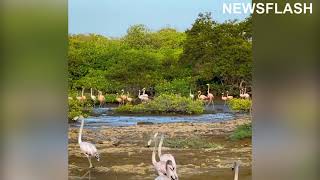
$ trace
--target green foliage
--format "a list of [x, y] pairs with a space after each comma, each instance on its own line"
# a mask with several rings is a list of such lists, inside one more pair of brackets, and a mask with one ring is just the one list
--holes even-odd
[[189, 80], [185, 79], [176, 79], [172, 81], [165, 81], [160, 83], [156, 85], [155, 89], [157, 93], [162, 94], [179, 94], [183, 96], [189, 97], [190, 87], [190, 85]]
[[241, 140], [247, 138], [251, 138], [252, 136], [252, 123], [248, 123], [250, 124], [244, 124], [237, 127], [235, 131], [231, 134], [230, 139], [233, 140]]
[[180, 148], [197, 149], [221, 149], [222, 147], [223, 146], [213, 143], [209, 142], [206, 140], [202, 138], [198, 137], [192, 137], [188, 138], [175, 138], [165, 139], [164, 144], [166, 147], [175, 148]]
[[115, 103], [116, 101], [116, 99], [117, 95], [115, 94], [106, 94], [105, 97], [105, 102], [108, 103]]
[[218, 23], [212, 20], [211, 14], [200, 14], [190, 29], [185, 32], [179, 32], [172, 28], [163, 28], [157, 31], [152, 31], [143, 25], [135, 25], [129, 28], [126, 35], [120, 38], [110, 38], [99, 35], [90, 34], [88, 35], [69, 35], [69, 42], [68, 60], [69, 84], [69, 89], [93, 88], [96, 90], [100, 90], [104, 93], [114, 93], [118, 92], [122, 89], [129, 91], [133, 94], [144, 87], [149, 88], [151, 87], [156, 89], [156, 94], [169, 93], [181, 94], [183, 96], [187, 96], [190, 88], [204, 91], [206, 88], [205, 84], [210, 83], [214, 93], [219, 93], [228, 90], [232, 93], [238, 93], [238, 87], [241, 80], [245, 80], [249, 91], [251, 81], [252, 71], [252, 19], [251, 17], [242, 22], [230, 21], [223, 23]]
[[235, 98], [233, 99], [232, 99], [228, 101], [228, 105], [232, 110], [237, 111], [243, 111], [247, 112], [250, 111], [252, 104], [252, 100], [248, 99], [245, 99]]
[[185, 97], [182, 97], [178, 95], [172, 95], [164, 94], [157, 97], [153, 100], [146, 103], [144, 103], [136, 105], [125, 105], [121, 106], [116, 109], [117, 112], [126, 113], [141, 113], [162, 114], [198, 114], [202, 113], [204, 109], [203, 107], [203, 103], [200, 101], [194, 101], [189, 98]]
[[[69, 99], [68, 102], [68, 120], [72, 120], [74, 117], [82, 115], [82, 116], [87, 117], [90, 113], [92, 109], [91, 105], [87, 102], [84, 104], [79, 101], [80, 100], [74, 99]], [[86, 109], [84, 109], [84, 106], [86, 106]]]

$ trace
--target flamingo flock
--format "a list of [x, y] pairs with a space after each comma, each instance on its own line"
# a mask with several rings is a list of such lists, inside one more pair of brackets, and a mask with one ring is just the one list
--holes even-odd
[[[212, 105], [213, 109], [214, 107], [214, 101], [215, 97], [211, 91], [210, 88], [210, 84], [206, 84], [207, 88], [206, 94], [202, 94], [202, 92], [197, 90], [198, 94], [196, 97], [192, 92], [190, 88], [189, 95], [190, 99], [195, 100], [196, 98], [206, 104], [206, 106]], [[115, 101], [119, 104], [119, 106], [127, 104], [132, 104], [135, 100], [135, 98], [131, 97], [129, 91], [125, 93], [124, 89], [122, 89], [120, 94], [116, 93]], [[106, 99], [102, 92], [103, 91], [98, 90], [98, 94], [96, 97], [93, 92], [93, 88], [90, 88], [90, 98], [93, 102], [93, 106], [94, 108], [97, 101], [99, 102], [99, 108], [103, 107], [105, 105]], [[142, 88], [144, 89], [138, 90], [138, 92], [137, 99], [141, 101], [139, 102], [145, 103], [151, 100], [149, 96], [146, 92], [146, 88]], [[247, 91], [246, 87], [242, 88], [242, 85], [240, 85], [239, 96], [240, 98], [245, 99], [250, 99], [250, 95]], [[234, 96], [230, 95], [229, 96], [229, 91], [228, 91], [221, 93], [221, 100], [224, 101], [224, 105], [226, 105], [226, 102], [234, 98]], [[84, 94], [85, 89], [86, 88], [82, 87], [81, 96], [77, 95], [76, 98], [79, 102], [83, 103], [85, 102], [87, 98]], [[73, 97], [68, 97], [69, 100], [73, 100]]]

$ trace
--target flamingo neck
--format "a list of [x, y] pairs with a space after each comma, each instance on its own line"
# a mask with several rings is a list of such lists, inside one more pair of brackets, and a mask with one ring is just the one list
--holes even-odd
[[234, 180], [238, 180], [239, 168], [239, 166], [236, 166], [235, 169]]
[[84, 89], [82, 89], [82, 96], [84, 96]]
[[208, 90], [207, 91], [209, 95], [210, 91], [209, 89], [210, 89], [209, 85], [208, 84]]
[[91, 96], [93, 96], [93, 92], [91, 87]]
[[141, 95], [141, 91], [139, 89], [139, 97]]
[[78, 141], [79, 145], [82, 141], [82, 137], [81, 139], [84, 123], [84, 119], [82, 119], [81, 122], [81, 126], [79, 132]]

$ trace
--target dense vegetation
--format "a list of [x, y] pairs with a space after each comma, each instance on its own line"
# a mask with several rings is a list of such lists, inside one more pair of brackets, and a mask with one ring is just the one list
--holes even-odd
[[203, 102], [202, 102], [198, 100], [193, 101], [193, 100], [189, 98], [176, 95], [162, 94], [162, 95], [155, 97], [155, 99], [154, 100], [136, 105], [131, 105], [129, 104], [121, 106], [116, 109], [117, 112], [122, 113], [141, 113], [162, 114], [198, 114], [203, 112], [204, 111]]
[[249, 124], [244, 124], [237, 127], [235, 131], [231, 134], [230, 139], [233, 140], [241, 140], [247, 138], [251, 138], [252, 136], [252, 123], [247, 123]]
[[82, 86], [88, 89], [92, 87], [96, 90], [100, 90], [104, 93], [112, 93], [114, 94], [122, 89], [129, 91], [133, 95], [137, 95], [139, 89], [146, 87], [148, 93], [153, 93], [157, 94], [166, 93], [171, 93], [180, 94], [184, 96], [188, 95], [190, 87], [194, 93], [197, 89], [204, 91], [207, 83], [211, 84], [214, 94], [219, 94], [227, 89], [231, 93], [238, 93], [238, 87], [241, 80], [245, 80], [250, 90], [252, 67], [252, 45], [251, 40], [252, 36], [251, 21], [251, 17], [242, 22], [230, 21], [220, 24], [212, 20], [210, 13], [205, 14], [200, 14], [190, 29], [185, 32], [179, 32], [172, 28], [164, 28], [157, 31], [150, 31], [145, 25], [135, 25], [129, 28], [126, 35], [120, 38], [113, 38], [91, 34], [87, 35], [81, 34], [69, 36], [69, 51], [68, 55], [69, 77], [69, 87], [70, 91], [80, 90]]
[[[238, 94], [240, 81], [244, 80], [248, 91], [250, 91], [252, 68], [252, 30], [251, 26], [252, 22], [252, 17], [240, 22], [236, 21], [229, 21], [222, 23], [218, 23], [213, 20], [210, 13], [205, 13], [198, 16], [190, 28], [184, 32], [180, 32], [172, 28], [163, 28], [157, 31], [152, 31], [143, 25], [135, 25], [129, 28], [126, 35], [120, 38], [112, 38], [94, 34], [85, 34], [69, 35], [68, 69], [69, 93], [75, 97], [80, 91], [83, 86], [86, 89], [85, 94], [89, 95], [89, 89], [93, 88], [96, 96], [99, 89], [104, 94], [112, 94], [112, 96], [106, 96], [107, 102], [114, 102], [116, 93], [120, 93], [121, 88], [129, 92], [132, 96], [136, 98], [139, 89], [146, 88], [148, 94], [152, 96], [158, 96], [162, 94], [174, 94], [184, 96], [189, 96], [190, 89], [194, 95], [199, 89], [204, 93], [206, 89], [206, 84], [210, 84], [211, 92], [216, 96], [227, 90], [232, 94]], [[147, 104], [133, 107], [129, 105], [121, 108], [127, 108], [131, 111], [135, 111], [140, 108], [144, 110], [145, 106], [151, 106], [152, 102]], [[79, 114], [77, 107], [75, 110], [68, 110], [73, 114]], [[198, 110], [192, 111], [187, 109], [186, 112], [191, 113], [200, 111], [196, 108]], [[157, 106], [163, 106], [159, 104]]]

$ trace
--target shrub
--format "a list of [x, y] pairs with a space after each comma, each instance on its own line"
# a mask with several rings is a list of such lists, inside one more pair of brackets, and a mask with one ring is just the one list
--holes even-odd
[[179, 94], [182, 96], [189, 96], [190, 86], [188, 81], [190, 81], [187, 79], [176, 79], [172, 81], [171, 82], [165, 81], [157, 85], [156, 85], [155, 89], [157, 93], [162, 94]]
[[[91, 100], [87, 100], [83, 103], [76, 99], [76, 97], [74, 93], [69, 93], [69, 97], [71, 97], [74, 99], [68, 99], [68, 120], [72, 120], [73, 118], [77, 116], [82, 115], [85, 117], [87, 117], [92, 110]], [[87, 108], [84, 108], [85, 107]]]
[[249, 124], [244, 124], [237, 127], [233, 133], [231, 134], [230, 139], [233, 140], [239, 140], [247, 138], [251, 138], [252, 136], [252, 123], [247, 123]]
[[144, 103], [136, 105], [125, 105], [121, 106], [116, 109], [117, 112], [134, 113], [144, 113], [163, 114], [161, 113], [170, 114], [198, 114], [202, 113], [204, 109], [203, 107], [203, 103], [202, 102], [197, 100], [195, 101], [191, 100], [190, 98], [178, 96], [179, 95], [172, 95], [164, 94], [157, 97], [153, 100], [146, 103]]
[[237, 111], [243, 111], [248, 112], [250, 109], [252, 105], [252, 100], [248, 99], [243, 99], [235, 98], [228, 101], [229, 108], [230, 107], [232, 110]]
[[105, 102], [108, 103], [113, 103], [117, 102], [116, 99], [117, 95], [115, 94], [105, 94]]

